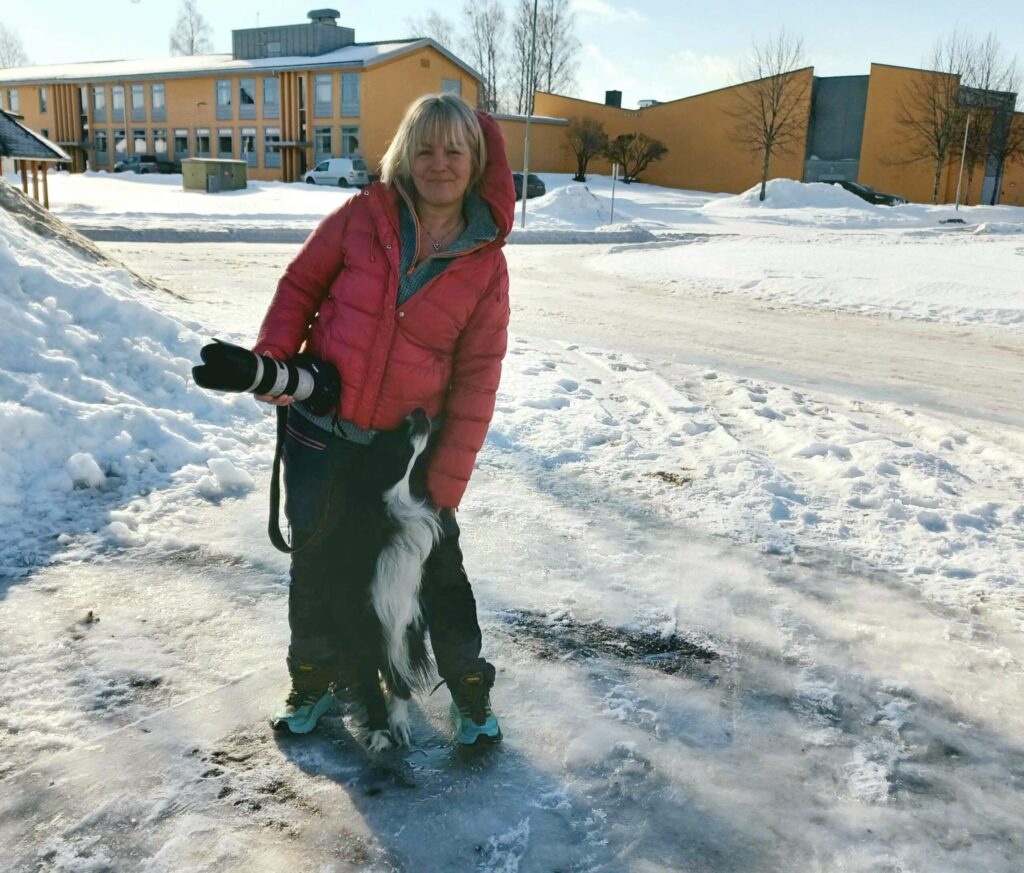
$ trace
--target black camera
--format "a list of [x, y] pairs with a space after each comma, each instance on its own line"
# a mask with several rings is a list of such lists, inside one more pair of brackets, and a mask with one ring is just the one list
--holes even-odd
[[340, 378], [336, 367], [302, 352], [283, 363], [265, 355], [257, 355], [248, 349], [215, 339], [213, 343], [204, 346], [200, 353], [203, 363], [192, 369], [193, 379], [201, 387], [217, 391], [242, 392], [273, 396], [290, 395], [303, 402], [310, 411], [318, 415], [325, 415], [338, 405], [341, 388]]

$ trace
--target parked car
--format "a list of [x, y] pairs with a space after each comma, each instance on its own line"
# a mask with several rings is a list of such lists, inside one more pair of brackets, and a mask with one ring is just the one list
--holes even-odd
[[[544, 182], [537, 176], [533, 174], [529, 174], [527, 189], [527, 199], [545, 195], [546, 189]], [[515, 188], [516, 200], [522, 199], [522, 173], [512, 173]]]
[[829, 184], [836, 184], [864, 200], [875, 205], [882, 205], [893, 206], [908, 203], [907, 199], [897, 195], [886, 194], [864, 184], [845, 180], [828, 180]]
[[360, 188], [369, 184], [369, 180], [366, 163], [361, 157], [351, 158], [332, 158], [322, 161], [304, 175], [304, 181], [309, 184], [316, 184], [343, 187], [355, 186]]
[[158, 172], [158, 162], [154, 154], [134, 154], [125, 157], [115, 163], [114, 172], [121, 172], [131, 171], [139, 174], [154, 173]]

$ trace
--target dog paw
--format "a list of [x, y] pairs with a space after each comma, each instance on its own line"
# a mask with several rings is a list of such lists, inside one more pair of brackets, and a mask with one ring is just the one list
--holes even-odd
[[408, 747], [411, 742], [411, 729], [408, 721], [392, 721], [390, 725], [390, 733], [395, 743], [400, 746]]
[[377, 753], [385, 751], [393, 747], [392, 739], [388, 730], [378, 729], [371, 732], [367, 741], [367, 746], [370, 752]]
[[411, 733], [408, 701], [394, 696], [388, 699], [388, 718], [391, 736], [396, 743], [401, 746], [409, 746], [411, 741]]

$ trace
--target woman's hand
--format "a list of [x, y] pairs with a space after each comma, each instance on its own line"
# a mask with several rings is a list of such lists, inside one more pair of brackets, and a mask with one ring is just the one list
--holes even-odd
[[280, 395], [276, 396], [268, 395], [254, 395], [257, 400], [263, 402], [277, 406], [290, 406], [295, 400], [294, 396], [288, 395]]

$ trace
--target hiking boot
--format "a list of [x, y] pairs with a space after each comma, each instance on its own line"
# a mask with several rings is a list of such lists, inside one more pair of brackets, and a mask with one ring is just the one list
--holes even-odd
[[315, 681], [309, 675], [292, 678], [292, 688], [284, 704], [271, 718], [271, 727], [276, 731], [304, 734], [311, 732], [316, 726], [320, 718], [334, 706], [335, 699], [330, 686], [321, 681]]
[[498, 721], [492, 711], [489, 698], [489, 691], [494, 681], [494, 668], [488, 664], [485, 670], [463, 676], [454, 684], [449, 683], [452, 700], [450, 711], [455, 727], [457, 741], [464, 745], [489, 744], [501, 743], [502, 736]]

